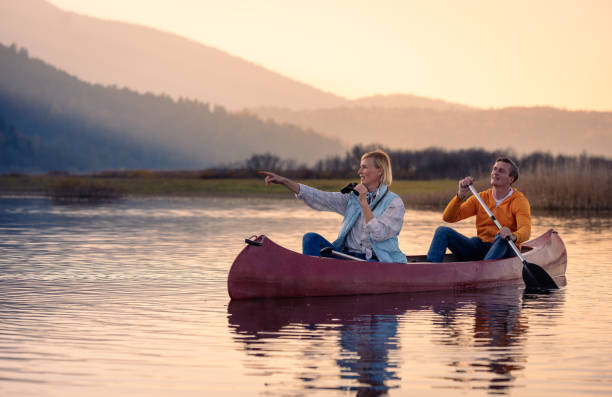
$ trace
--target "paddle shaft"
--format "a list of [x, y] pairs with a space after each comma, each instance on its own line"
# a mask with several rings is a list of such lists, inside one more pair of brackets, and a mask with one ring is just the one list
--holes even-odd
[[358, 261], [366, 261], [366, 260], [347, 254], [338, 251], [332, 250], [331, 253], [333, 255], [344, 259], [348, 259]]
[[345, 253], [334, 250], [332, 246], [326, 246], [328, 247], [323, 247], [320, 251], [321, 256], [329, 255], [333, 255], [340, 258], [359, 261], [365, 261], [365, 260]]
[[[474, 196], [479, 202], [483, 208], [500, 231], [502, 229], [502, 225], [498, 221], [480, 196], [472, 184], [470, 183], [469, 188]], [[522, 255], [520, 251], [514, 242], [508, 237], [507, 241], [516, 254], [521, 260], [524, 264], [526, 261]]]

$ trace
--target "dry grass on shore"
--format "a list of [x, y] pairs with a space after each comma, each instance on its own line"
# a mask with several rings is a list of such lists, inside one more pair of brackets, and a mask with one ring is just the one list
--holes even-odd
[[534, 171], [523, 173], [517, 183], [518, 187], [529, 199], [533, 208], [551, 210], [612, 210], [612, 171], [609, 167], [601, 166], [596, 167], [590, 166], [584, 166], [580, 167], [565, 165], [563, 166], [549, 167], [539, 166]]
[[[612, 170], [605, 166], [577, 166], [562, 165], [558, 166], [540, 166], [533, 170], [522, 171], [519, 179], [514, 187], [526, 195], [530, 202], [532, 209], [540, 210], [601, 211], [607, 211], [612, 210]], [[436, 190], [417, 192], [413, 194], [400, 194], [408, 207], [422, 208], [429, 207], [442, 210], [457, 191], [457, 180]], [[489, 186], [489, 175], [479, 177], [475, 184], [478, 191], [486, 190]]]
[[57, 179], [46, 185], [46, 195], [57, 201], [115, 201], [125, 197], [125, 191], [119, 187], [115, 187], [102, 183], [90, 178], [89, 179], [66, 176]]

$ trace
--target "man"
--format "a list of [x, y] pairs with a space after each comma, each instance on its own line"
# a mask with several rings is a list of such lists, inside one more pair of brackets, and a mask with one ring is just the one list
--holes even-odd
[[520, 250], [520, 243], [529, 239], [531, 231], [531, 219], [529, 202], [525, 196], [510, 186], [518, 179], [519, 173], [518, 166], [511, 160], [507, 158], [498, 158], [495, 163], [491, 172], [491, 188], [479, 194], [503, 227], [499, 230], [474, 196], [466, 200], [469, 190], [469, 185], [473, 183], [473, 178], [469, 176], [459, 181], [458, 193], [449, 202], [443, 214], [444, 221], [452, 223], [468, 218], [476, 214], [477, 237], [468, 238], [448, 227], [442, 226], [436, 230], [427, 255], [427, 261], [432, 262], [441, 262], [448, 247], [459, 261], [464, 261], [497, 259], [510, 256], [514, 253], [505, 238], [509, 238], [515, 242]]
[[388, 155], [383, 150], [376, 150], [362, 155], [358, 174], [361, 182], [354, 187], [359, 196], [350, 192], [346, 194], [338, 192], [324, 192], [306, 185], [299, 184], [287, 178], [268, 171], [260, 171], [265, 177], [266, 186], [271, 183], [283, 185], [309, 206], [316, 210], [337, 212], [344, 217], [343, 223], [337, 239], [332, 243], [317, 233], [306, 233], [303, 237], [303, 254], [319, 257], [321, 248], [331, 247], [337, 250], [362, 259], [385, 262], [397, 262], [406, 263], [406, 257], [400, 250], [397, 237], [402, 227], [405, 209], [402, 199], [388, 189], [392, 182], [391, 162]]

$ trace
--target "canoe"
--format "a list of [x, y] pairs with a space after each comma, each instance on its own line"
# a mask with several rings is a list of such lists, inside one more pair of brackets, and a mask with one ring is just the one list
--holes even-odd
[[[280, 246], [264, 235], [250, 240], [234, 261], [228, 275], [228, 291], [231, 299], [240, 299], [282, 297], [298, 297], [377, 294], [483, 288], [522, 283], [522, 262], [516, 257], [496, 260], [460, 262], [448, 254], [443, 263], [427, 263], [424, 256], [407, 256], [408, 263], [365, 262], [303, 255]], [[559, 283], [564, 285], [567, 262], [566, 247], [557, 232], [551, 229], [540, 236], [523, 244], [523, 255], [527, 261], [539, 265]]]

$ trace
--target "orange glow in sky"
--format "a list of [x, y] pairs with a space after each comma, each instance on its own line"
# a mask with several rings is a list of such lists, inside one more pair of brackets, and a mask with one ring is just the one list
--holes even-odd
[[296, 1], [290, 0], [51, 0], [57, 7], [86, 15], [140, 24], [179, 34], [258, 64], [283, 75], [348, 98], [382, 94], [400, 93], [431, 97], [485, 108], [492, 107], [546, 105], [571, 109], [612, 110], [612, 1], [602, 0], [569, 1], [565, 0], [509, 1], [471, 0], [463, 1], [323, 0]]

